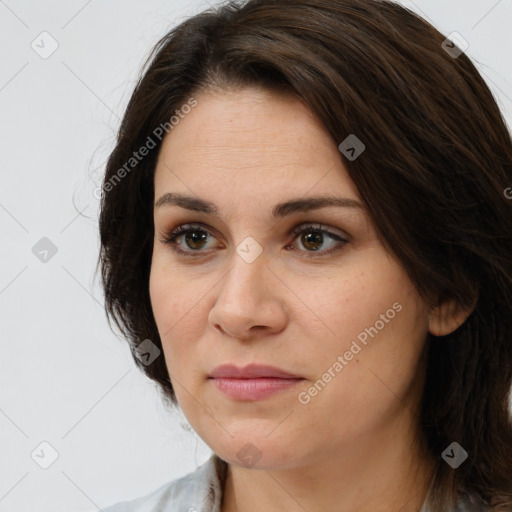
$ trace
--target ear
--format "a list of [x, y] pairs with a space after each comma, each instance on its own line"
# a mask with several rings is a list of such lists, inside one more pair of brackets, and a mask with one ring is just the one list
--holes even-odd
[[453, 332], [464, 323], [474, 309], [478, 299], [478, 293], [475, 293], [473, 300], [469, 307], [463, 307], [454, 299], [448, 299], [441, 302], [437, 306], [433, 307], [429, 315], [429, 332], [435, 336], [445, 336]]

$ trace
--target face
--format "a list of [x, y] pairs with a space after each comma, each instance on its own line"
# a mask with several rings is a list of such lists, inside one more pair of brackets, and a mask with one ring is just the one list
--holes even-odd
[[[195, 431], [219, 456], [230, 463], [242, 466], [250, 459], [253, 468], [284, 468], [320, 461], [367, 439], [374, 438], [400, 421], [406, 409], [419, 402], [422, 389], [421, 357], [428, 329], [428, 310], [398, 260], [384, 248], [353, 184], [346, 172], [338, 146], [297, 97], [250, 88], [241, 91], [205, 92], [196, 97], [197, 105], [171, 130], [163, 142], [155, 173], [155, 236], [150, 279], [151, 302], [171, 380], [179, 405]], [[274, 366], [297, 378], [211, 379], [213, 370], [227, 363], [242, 368], [252, 364]], [[315, 206], [304, 201], [327, 197], [340, 199], [339, 204]], [[177, 201], [167, 194], [190, 196], [194, 201]]]

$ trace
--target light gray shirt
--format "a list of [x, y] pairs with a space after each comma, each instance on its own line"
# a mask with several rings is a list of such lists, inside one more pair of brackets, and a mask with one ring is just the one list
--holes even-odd
[[[118, 503], [103, 510], [103, 512], [221, 512], [222, 491], [224, 487], [224, 483], [227, 470], [227, 463], [214, 454], [193, 472], [165, 484], [151, 493], [131, 501]], [[487, 509], [477, 504], [468, 498], [457, 507], [453, 512], [487, 512]], [[424, 504], [420, 512], [434, 512]]]

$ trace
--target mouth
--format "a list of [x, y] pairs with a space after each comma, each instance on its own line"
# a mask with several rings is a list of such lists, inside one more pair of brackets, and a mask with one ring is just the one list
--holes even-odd
[[232, 399], [246, 401], [254, 401], [264, 399], [294, 387], [300, 382], [305, 379], [276, 367], [265, 365], [250, 365], [243, 368], [239, 368], [233, 365], [222, 365], [213, 370], [209, 377], [220, 391]]
[[209, 377], [212, 378], [226, 378], [249, 379], [265, 378], [284, 379], [300, 379], [303, 377], [291, 373], [279, 368], [270, 365], [252, 364], [242, 368], [240, 368], [232, 364], [217, 366], [211, 373]]

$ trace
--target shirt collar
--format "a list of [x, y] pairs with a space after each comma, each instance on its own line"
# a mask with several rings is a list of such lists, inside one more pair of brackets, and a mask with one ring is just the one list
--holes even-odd
[[191, 492], [187, 494], [187, 500], [191, 502], [186, 504], [189, 507], [182, 509], [186, 512], [221, 512], [221, 506], [223, 491], [227, 474], [228, 464], [214, 453], [204, 464], [197, 469], [191, 482]]
[[[221, 505], [227, 474], [228, 464], [214, 453], [212, 456], [190, 476], [189, 484], [191, 485], [190, 492], [186, 492], [186, 497], [187, 503], [182, 503], [184, 512], [221, 512]], [[474, 505], [474, 503], [466, 496], [466, 501], [462, 498], [456, 510], [463, 512], [483, 509]], [[427, 504], [427, 500], [425, 500], [420, 512], [432, 512]], [[429, 497], [433, 481], [431, 481], [427, 495]]]

